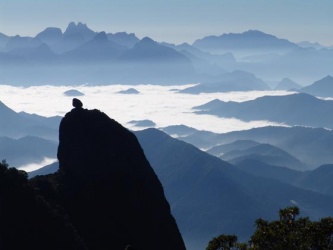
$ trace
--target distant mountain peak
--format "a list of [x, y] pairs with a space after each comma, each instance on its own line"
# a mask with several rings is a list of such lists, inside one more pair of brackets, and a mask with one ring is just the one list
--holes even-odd
[[302, 92], [311, 94], [316, 96], [325, 97], [333, 97], [333, 78], [331, 75], [327, 75], [327, 76], [317, 81], [312, 84], [301, 89], [299, 90]]
[[77, 24], [74, 23], [76, 22], [70, 22], [67, 28], [64, 33], [64, 35], [74, 34], [77, 33], [94, 34], [96, 33], [93, 30], [89, 29], [87, 25], [80, 22]]
[[154, 40], [148, 37], [144, 37], [143, 39], [142, 37], [141, 43], [146, 44], [157, 44]]
[[108, 39], [106, 34], [103, 30], [103, 32], [96, 33], [98, 34], [94, 37], [94, 40], [104, 41], [108, 41]]
[[321, 80], [333, 80], [333, 76], [329, 75], [328, 75]]
[[193, 44], [193, 46], [206, 51], [211, 52], [217, 51], [240, 50], [261, 50], [265, 49], [272, 50], [282, 50], [289, 51], [298, 47], [297, 45], [285, 39], [281, 39], [269, 34], [256, 30], [249, 30], [242, 33], [226, 33], [219, 36], [208, 36], [201, 39], [196, 40]]

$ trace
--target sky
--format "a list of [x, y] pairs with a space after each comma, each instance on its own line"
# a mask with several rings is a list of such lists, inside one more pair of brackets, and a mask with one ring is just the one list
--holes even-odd
[[123, 32], [134, 33], [140, 38], [148, 36], [159, 42], [168, 42], [178, 44], [185, 42], [192, 43], [197, 39], [210, 35], [221, 35], [225, 33], [240, 33], [250, 29], [257, 30], [296, 42], [306, 41], [317, 42], [327, 46], [333, 46], [333, 0], [187, 0], [57, 0], [0, 0], [0, 32], [9, 35], [34, 36], [48, 27], [59, 27], [64, 31], [70, 21], [86, 23], [93, 31], [105, 31], [109, 33]]

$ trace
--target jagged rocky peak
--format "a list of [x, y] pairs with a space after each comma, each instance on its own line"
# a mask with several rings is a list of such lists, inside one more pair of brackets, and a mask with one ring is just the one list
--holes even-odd
[[[108, 249], [123, 249], [127, 245], [133, 245], [135, 249], [143, 249], [148, 250], [163, 249], [167, 250], [171, 249], [182, 250], [186, 248], [174, 219], [171, 214], [169, 205], [165, 197], [161, 183], [147, 160], [141, 147], [135, 135], [120, 124], [99, 110], [90, 110], [83, 108], [83, 103], [76, 99], [73, 103], [74, 108], [64, 116], [60, 125], [58, 154], [60, 175], [64, 177], [66, 190], [69, 195], [68, 199], [69, 209], [76, 208], [80, 210], [73, 209], [73, 221], [89, 221], [89, 227], [84, 223], [80, 229], [83, 234], [90, 235], [86, 238], [93, 241], [86, 243], [92, 247], [99, 245], [104, 246]], [[100, 228], [96, 232], [95, 228]]]

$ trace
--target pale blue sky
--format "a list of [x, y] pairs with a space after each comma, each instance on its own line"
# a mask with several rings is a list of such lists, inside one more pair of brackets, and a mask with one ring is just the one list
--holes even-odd
[[260, 30], [294, 42], [307, 41], [317, 41], [324, 45], [333, 45], [333, 0], [194, 0], [188, 1], [180, 0], [54, 0], [0, 0], [0, 32], [9, 35], [33, 36], [47, 27], [59, 27], [64, 31], [70, 21], [86, 23], [90, 28], [96, 31], [104, 31], [113, 33], [123, 31], [135, 33], [139, 38], [148, 36], [157, 41], [163, 41], [177, 43], [187, 42], [191, 43], [195, 40], [208, 35], [221, 35], [225, 33], [237, 33], [252, 29]]

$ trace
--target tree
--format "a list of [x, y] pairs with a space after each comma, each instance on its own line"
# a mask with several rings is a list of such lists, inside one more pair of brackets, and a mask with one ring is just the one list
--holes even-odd
[[221, 235], [217, 237], [214, 237], [209, 243], [206, 249], [207, 250], [226, 250], [235, 249], [232, 247], [235, 247], [237, 242], [237, 236], [235, 235]]
[[307, 217], [301, 217], [297, 219], [299, 215], [299, 208], [294, 206], [292, 207], [288, 207], [279, 211], [280, 219], [276, 221], [269, 222], [259, 219], [256, 222], [256, 231], [252, 236], [250, 242], [254, 249], [263, 249], [267, 250], [274, 249], [291, 249], [306, 250], [311, 249], [315, 250], [324, 249], [333, 249], [332, 246], [331, 237], [333, 234], [333, 218], [324, 218], [317, 222], [313, 222]]
[[302, 217], [298, 218], [300, 211], [298, 207], [294, 206], [279, 210], [279, 220], [269, 222], [260, 218], [255, 221], [256, 229], [254, 233], [250, 238], [249, 244], [237, 242], [237, 236], [220, 235], [220, 236], [214, 238], [210, 241], [206, 250], [238, 249], [241, 250], [251, 249], [260, 250], [295, 250], [333, 250], [333, 218], [329, 217], [323, 218], [321, 220], [312, 222], [308, 217]]

